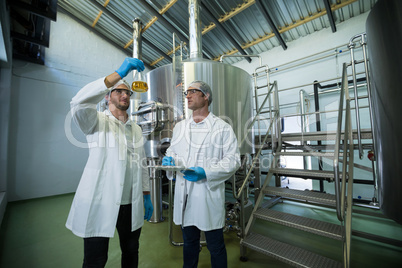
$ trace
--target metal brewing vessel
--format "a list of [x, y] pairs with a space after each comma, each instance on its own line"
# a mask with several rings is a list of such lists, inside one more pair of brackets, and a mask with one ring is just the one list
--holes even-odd
[[402, 224], [402, 167], [401, 163], [402, 133], [402, 126], [400, 119], [402, 112], [402, 95], [400, 78], [402, 71], [400, 63], [402, 60], [402, 53], [400, 46], [402, 43], [402, 26], [400, 18], [402, 11], [402, 2], [399, 0], [380, 0], [375, 4], [370, 13], [366, 22], [366, 29], [368, 44], [369, 60], [371, 72], [371, 83], [374, 117], [374, 125], [373, 127], [375, 134], [377, 172], [380, 208], [385, 215], [399, 223]]

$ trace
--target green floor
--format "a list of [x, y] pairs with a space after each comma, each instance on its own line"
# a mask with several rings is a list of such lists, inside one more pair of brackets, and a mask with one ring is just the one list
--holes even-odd
[[[27, 267], [81, 267], [83, 255], [83, 244], [82, 239], [75, 236], [64, 226], [73, 196], [72, 194], [59, 196], [9, 203], [3, 220], [0, 232], [0, 267], [8, 268]], [[140, 242], [140, 267], [182, 267], [182, 248], [170, 245], [168, 238], [168, 223], [166, 219], [163, 223], [145, 223], [142, 232]], [[352, 255], [352, 267], [402, 267], [402, 248], [387, 245], [359, 238], [353, 238]], [[233, 232], [225, 233], [225, 241], [228, 253], [229, 268], [244, 267], [289, 267], [284, 264], [254, 251], [248, 251], [248, 262], [239, 262], [239, 240]], [[311, 239], [311, 246], [313, 250], [322, 250], [325, 246], [324, 253], [335, 258], [340, 258], [339, 243], [321, 239], [312, 235], [290, 233], [280, 227], [257, 222], [256, 229], [262, 232], [267, 232], [275, 230], [273, 234], [278, 237], [301, 242], [306, 239]], [[120, 267], [120, 253], [117, 236], [110, 240], [109, 257], [107, 267]], [[204, 247], [200, 254], [199, 268], [210, 267], [208, 250]], [[392, 223], [391, 237], [402, 238], [402, 229]], [[312, 214], [326, 214], [325, 210], [312, 210]], [[388, 229], [388, 224], [372, 227]], [[361, 225], [357, 219], [356, 226]]]

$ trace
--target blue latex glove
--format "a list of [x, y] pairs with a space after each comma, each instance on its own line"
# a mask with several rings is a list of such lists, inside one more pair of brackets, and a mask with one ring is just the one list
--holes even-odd
[[146, 195], [143, 195], [144, 199], [144, 205], [145, 211], [144, 220], [150, 221], [149, 220], [151, 219], [153, 212], [153, 206], [150, 198], [150, 194]]
[[131, 71], [135, 69], [139, 71], [140, 72], [144, 70], [144, 63], [140, 60], [136, 58], [134, 58], [126, 57], [119, 69], [115, 71], [119, 74], [119, 75], [122, 79], [123, 78]]
[[180, 171], [184, 174], [184, 178], [189, 181], [194, 182], [201, 180], [206, 178], [206, 174], [204, 169], [201, 167], [190, 167], [191, 170], [188, 170]]
[[174, 157], [166, 156], [164, 158], [163, 156], [162, 162], [162, 166], [175, 166], [175, 162], [173, 158]]

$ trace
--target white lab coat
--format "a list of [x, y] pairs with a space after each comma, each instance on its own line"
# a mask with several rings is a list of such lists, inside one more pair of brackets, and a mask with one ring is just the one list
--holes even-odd
[[89, 147], [89, 157], [76, 192], [66, 224], [66, 227], [79, 237], [113, 237], [115, 230], [122, 194], [127, 164], [133, 163], [132, 204], [132, 231], [139, 229], [144, 223], [143, 191], [149, 191], [149, 175], [145, 162], [146, 160], [143, 145], [141, 128], [130, 120], [127, 124], [131, 124], [131, 131], [123, 131], [126, 125], [117, 119], [107, 110], [103, 112], [97, 112], [96, 106], [105, 96], [108, 91], [104, 82], [104, 77], [84, 86], [71, 101], [71, 110], [74, 121], [85, 134]]
[[[225, 181], [231, 177], [240, 166], [240, 156], [236, 137], [230, 125], [211, 113], [202, 121], [207, 125], [199, 131], [191, 129], [192, 117], [177, 124], [174, 129], [171, 144], [167, 151], [166, 155], [174, 157], [176, 166], [183, 166], [187, 168], [195, 164], [204, 168], [207, 178], [196, 182], [191, 182], [184, 179], [181, 172], [176, 172], [176, 180], [174, 198], [174, 223], [178, 225], [189, 226], [193, 225], [203, 231], [208, 231], [216, 229], [223, 228], [225, 224]], [[190, 130], [197, 136], [197, 145], [190, 141]], [[172, 180], [172, 172], [168, 172], [168, 178]]]

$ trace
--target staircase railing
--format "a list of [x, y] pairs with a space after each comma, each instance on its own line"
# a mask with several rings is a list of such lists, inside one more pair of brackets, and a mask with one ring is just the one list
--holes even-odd
[[[335, 143], [334, 162], [335, 187], [336, 205], [337, 217], [344, 227], [344, 241], [343, 245], [344, 259], [344, 267], [349, 267], [350, 263], [351, 226], [353, 195], [353, 173], [354, 151], [350, 103], [353, 100], [350, 98], [347, 75], [347, 66], [344, 62], [343, 67], [342, 81], [338, 114], [338, 123]], [[339, 164], [340, 162], [341, 141], [343, 141], [343, 155], [342, 175], [341, 177]], [[344, 122], [344, 127], [343, 140], [342, 137], [342, 126]], [[345, 119], [343, 122], [343, 112], [345, 109]], [[347, 189], [346, 188], [346, 182], [348, 182]]]
[[[260, 148], [257, 153], [254, 157], [245, 179], [244, 180], [238, 191], [237, 192], [235, 178], [233, 177], [232, 187], [233, 191], [233, 197], [237, 199], [241, 196], [248, 183], [254, 168], [257, 165], [259, 156], [260, 156], [263, 146], [267, 140], [270, 132], [272, 137], [272, 134], [271, 130], [273, 126], [274, 119], [278, 117], [276, 113], [279, 113], [278, 94], [278, 89], [276, 81], [271, 85], [269, 82], [269, 69], [268, 65], [262, 65], [260, 57], [260, 66], [255, 69], [254, 74], [256, 75], [258, 70], [264, 68], [266, 72], [267, 85], [259, 87], [257, 84], [257, 80], [254, 75], [254, 96], [256, 100], [256, 109], [258, 109], [246, 133], [247, 133], [240, 142], [240, 148], [242, 147], [254, 125], [254, 124], [258, 119], [258, 127], [260, 130], [260, 116], [264, 107], [266, 102], [269, 100], [269, 110], [271, 123], [264, 138], [263, 142], [261, 142], [261, 135], [259, 131], [259, 140]], [[266, 95], [260, 106], [258, 104], [258, 88], [268, 87], [268, 91]], [[274, 116], [272, 112], [271, 96], [273, 93], [276, 94], [274, 98], [275, 103], [274, 104], [275, 108], [274, 111], [276, 112]], [[223, 61], [223, 55], [220, 60]], [[273, 92], [274, 88], [276, 90]]]

